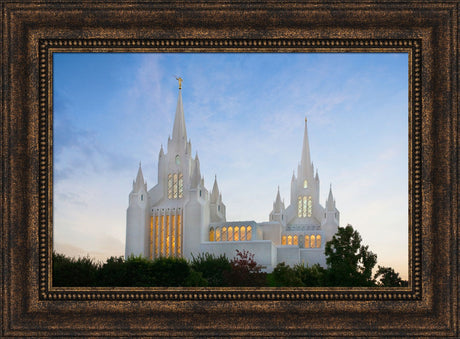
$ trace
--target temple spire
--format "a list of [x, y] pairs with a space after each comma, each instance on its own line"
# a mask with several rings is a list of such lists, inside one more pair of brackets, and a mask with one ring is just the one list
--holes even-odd
[[174, 123], [173, 127], [172, 140], [176, 142], [180, 141], [184, 143], [184, 146], [187, 141], [186, 129], [185, 124], [184, 113], [182, 99], [181, 88], [182, 78], [177, 78], [179, 81], [179, 91], [177, 104]]
[[327, 201], [326, 202], [326, 209], [329, 211], [333, 211], [335, 208], [335, 203], [332, 192], [332, 184], [330, 184], [330, 188]]
[[311, 163], [310, 156], [309, 142], [308, 135], [307, 122], [307, 118], [305, 118], [305, 122], [304, 135], [302, 151], [301, 162], [301, 166], [300, 166], [302, 173], [302, 175], [306, 175], [307, 173], [310, 169], [312, 165]]
[[134, 187], [132, 188], [136, 191], [138, 191], [145, 185], [143, 175], [141, 166], [141, 162], [139, 162], [139, 167], [136, 179], [133, 185]]

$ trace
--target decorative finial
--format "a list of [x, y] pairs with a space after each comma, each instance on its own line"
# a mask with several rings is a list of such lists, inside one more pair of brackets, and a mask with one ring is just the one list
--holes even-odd
[[305, 122], [307, 122], [307, 117], [305, 117]]
[[179, 90], [181, 90], [181, 86], [183, 81], [183, 78], [179, 77], [176, 76], [176, 80], [178, 80], [179, 84]]
[[139, 161], [139, 167], [141, 167], [141, 161]]

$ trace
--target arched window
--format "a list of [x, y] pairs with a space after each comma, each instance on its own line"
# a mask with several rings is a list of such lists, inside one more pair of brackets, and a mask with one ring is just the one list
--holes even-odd
[[216, 228], [215, 233], [215, 238], [216, 240], [214, 241], [221, 241], [221, 232], [220, 228]]
[[310, 248], [310, 237], [309, 235], [305, 235], [304, 243], [304, 247], [306, 248]]
[[252, 228], [253, 227], [249, 226], [247, 228], [247, 234], [246, 238], [248, 241], [252, 240]]
[[282, 245], [286, 245], [286, 236], [284, 236], [286, 235], [282, 236]]
[[316, 247], [319, 248], [321, 247], [321, 235], [317, 235], [316, 238]]
[[222, 241], [227, 241], [227, 229], [228, 228], [224, 227], [222, 229]]
[[307, 214], [308, 217], [311, 217], [312, 213], [312, 200], [311, 196], [308, 196]]
[[308, 188], [308, 182], [305, 178], [303, 185], [304, 188]]
[[307, 216], [307, 197], [305, 196], [303, 196], [303, 205], [302, 216], [305, 217]]
[[177, 199], [178, 197], [178, 189], [177, 185], [178, 177], [177, 173], [174, 173], [173, 176], [173, 199]]
[[240, 237], [239, 239], [239, 227], [236, 226], [234, 229], [234, 241], [239, 241]]
[[315, 237], [313, 234], [311, 237], [310, 244], [311, 248], [315, 248]]
[[211, 227], [210, 231], [209, 232], [209, 241], [214, 241], [214, 228]]
[[234, 240], [233, 237], [233, 227], [228, 227], [228, 241], [232, 241]]
[[172, 189], [173, 187], [173, 183], [172, 174], [168, 174], [168, 199], [172, 199], [173, 197]]
[[296, 235], [294, 235], [293, 239], [293, 243], [294, 245], [298, 245], [298, 236]]
[[302, 217], [302, 198], [300, 195], [298, 198], [298, 216], [299, 218]]
[[288, 245], [292, 245], [292, 237], [290, 234], [287, 239], [288, 239]]
[[179, 199], [183, 197], [183, 174], [181, 173], [179, 174], [178, 187], [178, 197]]
[[241, 241], [245, 241], [246, 239], [246, 230], [245, 226], [242, 226], [240, 230], [241, 237]]

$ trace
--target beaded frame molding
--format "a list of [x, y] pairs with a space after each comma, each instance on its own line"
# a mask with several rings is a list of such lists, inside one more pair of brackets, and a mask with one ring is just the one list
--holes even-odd
[[[2, 271], [2, 336], [131, 336], [309, 336], [403, 335], [458, 336], [458, 33], [459, 1], [383, 2], [356, 1], [342, 2], [293, 1], [280, 4], [275, 1], [232, 2], [228, 1], [136, 1], [116, 2], [26, 1], [20, 2], [1, 0], [2, 8], [2, 127]], [[317, 52], [388, 52], [407, 53], [409, 57], [409, 132], [408, 158], [409, 168], [409, 245], [409, 286], [405, 288], [172, 288], [92, 288], [56, 287], [52, 286], [53, 116], [52, 98], [53, 54], [58, 52], [182, 52], [234, 53], [263, 52], [302, 53]]]

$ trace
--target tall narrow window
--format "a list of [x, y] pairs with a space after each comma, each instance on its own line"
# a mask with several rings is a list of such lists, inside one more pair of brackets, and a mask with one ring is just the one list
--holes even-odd
[[246, 239], [246, 230], [245, 226], [242, 226], [240, 230], [241, 237], [241, 241], [245, 241]]
[[234, 241], [238, 241], [240, 240], [239, 233], [239, 227], [236, 226], [234, 229]]
[[302, 212], [302, 216], [305, 217], [307, 216], [307, 197], [305, 196], [303, 196], [303, 203]]
[[288, 245], [292, 245], [292, 237], [290, 234], [287, 238], [288, 241]]
[[170, 217], [168, 214], [166, 217], [165, 229], [166, 227], [166, 256], [169, 256], [170, 254]]
[[173, 173], [173, 199], [177, 199], [178, 197], [178, 191], [177, 182], [178, 176], [176, 172], [174, 175]]
[[160, 220], [160, 242], [161, 240], [160, 247], [160, 255], [163, 256], [165, 252], [164, 253], [165, 246], [164, 242], [165, 236], [164, 217], [165, 216], [161, 215]]
[[316, 247], [319, 248], [321, 247], [321, 235], [317, 235], [316, 240]]
[[221, 241], [221, 232], [220, 228], [216, 228], [215, 233], [216, 241]]
[[214, 234], [215, 236], [214, 232], [214, 228], [211, 227], [210, 231], [209, 232], [209, 241], [212, 242], [214, 241]]
[[308, 217], [311, 217], [312, 213], [312, 197], [310, 196], [308, 196], [307, 214]]
[[173, 256], [177, 256], [176, 249], [176, 240], [177, 226], [175, 222], [175, 214], [171, 215], [171, 252]]
[[222, 229], [222, 241], [227, 241], [227, 229], [228, 228], [224, 227]]
[[159, 217], [157, 216], [155, 216], [155, 257], [158, 258], [160, 254], [160, 242], [159, 225]]
[[228, 227], [228, 241], [233, 241], [233, 229], [232, 227]]
[[172, 199], [173, 197], [173, 181], [172, 174], [168, 174], [168, 199]]
[[315, 248], [315, 237], [316, 236], [312, 235], [311, 236], [310, 242], [311, 248]]
[[182, 242], [182, 218], [180, 214], [178, 214], [177, 217], [177, 234], [178, 232], [177, 241], [177, 252], [179, 257], [181, 256]]
[[299, 218], [302, 217], [302, 198], [300, 195], [298, 198], [298, 216]]
[[153, 216], [151, 216], [150, 219], [150, 231], [149, 251], [149, 257], [152, 261], [153, 257], [153, 241], [154, 237], [153, 232], [154, 234], [153, 223]]
[[179, 175], [178, 189], [179, 191], [178, 198], [182, 198], [183, 196], [183, 175], [181, 172]]
[[310, 239], [309, 235], [305, 235], [304, 243], [304, 247], [307, 248], [311, 247], [310, 246]]
[[304, 188], [308, 188], [308, 182], [305, 178], [303, 186]]
[[247, 234], [246, 238], [248, 241], [252, 240], [252, 228], [253, 227], [249, 226], [247, 228]]
[[282, 236], [282, 245], [286, 245], [286, 236], [284, 236], [286, 235]]
[[294, 235], [293, 239], [293, 243], [294, 245], [298, 245], [298, 236], [296, 235]]

